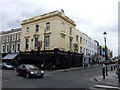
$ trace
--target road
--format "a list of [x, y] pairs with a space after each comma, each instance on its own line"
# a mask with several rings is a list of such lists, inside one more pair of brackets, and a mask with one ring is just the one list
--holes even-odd
[[86, 68], [82, 68], [78, 70], [71, 71], [61, 72], [60, 71], [51, 73], [46, 72], [45, 76], [44, 78], [40, 78], [28, 79], [24, 77], [20, 76], [17, 76], [15, 72], [15, 70], [3, 70], [2, 73], [2, 87], [5, 88], [87, 88], [92, 87], [90, 86], [97, 84], [101, 84], [98, 82], [94, 81], [94, 79], [93, 78], [97, 76], [101, 75], [101, 70], [102, 66], [101, 65], [99, 66], [90, 67]]

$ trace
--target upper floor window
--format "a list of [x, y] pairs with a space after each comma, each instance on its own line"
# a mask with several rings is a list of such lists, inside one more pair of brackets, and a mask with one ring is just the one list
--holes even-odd
[[10, 36], [7, 36], [7, 42], [11, 41], [10, 40]]
[[84, 45], [85, 43], [85, 38], [84, 40]]
[[39, 32], [39, 25], [36, 25], [36, 32]]
[[18, 33], [17, 36], [17, 40], [20, 40], [20, 33]]
[[29, 38], [25, 39], [25, 49], [28, 49], [29, 47], [29, 39], [27, 39]]
[[86, 50], [84, 47], [84, 53], [85, 55], [85, 50]]
[[20, 44], [18, 42], [17, 47], [17, 51], [21, 50], [20, 49]]
[[76, 42], [78, 42], [78, 35], [76, 35]]
[[6, 47], [6, 53], [9, 52], [10, 48], [9, 44], [7, 44]]
[[1, 39], [2, 43], [5, 43], [6, 39], [5, 36], [2, 36]]
[[6, 52], [5, 51], [5, 45], [3, 45], [2, 48], [2, 53]]
[[12, 44], [12, 52], [15, 52], [15, 44]]
[[39, 47], [38, 46], [38, 37], [35, 37], [35, 48]]
[[91, 41], [90, 43], [90, 48], [91, 46]]
[[86, 41], [86, 46], [87, 44], [87, 39]]
[[70, 48], [71, 51], [72, 49], [72, 39], [70, 39], [70, 44], [69, 42]]
[[70, 35], [72, 35], [72, 28], [70, 26]]
[[80, 37], [80, 43], [82, 43], [82, 37]]
[[14, 33], [12, 36], [12, 41], [15, 41], [16, 37], [16, 35]]
[[27, 27], [26, 30], [26, 34], [30, 33], [29, 32], [29, 29], [31, 28]]
[[80, 53], [82, 53], [82, 47], [80, 47]]
[[45, 47], [49, 47], [50, 45], [50, 36], [45, 36]]
[[46, 25], [46, 29], [49, 30], [50, 30], [50, 22], [47, 22]]

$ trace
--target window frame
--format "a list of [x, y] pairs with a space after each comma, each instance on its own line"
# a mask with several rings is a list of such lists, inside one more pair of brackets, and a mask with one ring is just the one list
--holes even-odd
[[48, 35], [46, 36], [45, 37], [45, 47], [47, 47], [45, 48], [50, 47], [50, 36]]
[[25, 50], [28, 50], [29, 48], [29, 38], [26, 38], [25, 41]]
[[50, 22], [46, 22], [46, 30], [50, 30]]
[[35, 25], [35, 32], [39, 32], [39, 25]]

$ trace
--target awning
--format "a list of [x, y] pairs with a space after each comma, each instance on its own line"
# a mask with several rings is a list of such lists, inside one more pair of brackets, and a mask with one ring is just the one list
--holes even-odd
[[8, 54], [4, 57], [2, 58], [5, 59], [13, 59], [19, 54], [15, 53], [13, 54]]

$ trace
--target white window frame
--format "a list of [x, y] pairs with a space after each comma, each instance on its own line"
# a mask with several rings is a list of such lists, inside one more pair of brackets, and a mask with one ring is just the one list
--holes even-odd
[[[3, 43], [1, 52], [4, 53], [5, 53], [5, 44], [4, 44]], [[3, 47], [4, 45], [4, 50], [3, 51]]]
[[[12, 45], [11, 52], [15, 52], [15, 43], [12, 43]], [[14, 44], [14, 48], [13, 46]], [[13, 49], [14, 49], [14, 50], [13, 51]]]
[[6, 39], [5, 41], [5, 36], [3, 36], [1, 37], [2, 41], [1, 39], [2, 43], [5, 43]]
[[20, 39], [21, 34], [19, 33], [17, 33], [17, 40], [21, 40]]
[[30, 27], [26, 27], [26, 34], [29, 34], [30, 30]]
[[50, 30], [50, 22], [46, 22], [46, 30]]
[[[10, 45], [8, 44], [6, 44], [6, 52], [7, 54], [10, 50]], [[7, 46], [8, 46], [8, 47], [7, 48]]]
[[[20, 50], [20, 44], [21, 43], [17, 43], [16, 46], [16, 52], [19, 52]], [[19, 51], [18, 48], [18, 44], [19, 44]]]
[[6, 42], [9, 42], [10, 40], [10, 36], [8, 34], [6, 37]]
[[16, 34], [12, 34], [12, 41], [15, 41], [16, 39]]

